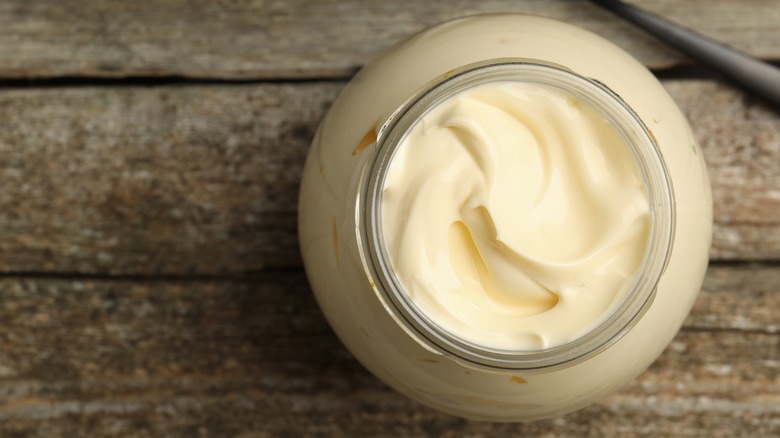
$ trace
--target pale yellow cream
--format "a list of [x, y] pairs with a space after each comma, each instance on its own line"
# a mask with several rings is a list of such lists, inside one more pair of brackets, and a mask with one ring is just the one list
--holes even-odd
[[651, 222], [645, 185], [632, 153], [614, 127], [587, 104], [550, 86], [519, 82], [497, 82], [472, 87], [444, 101], [427, 113], [404, 137], [390, 163], [382, 197], [382, 227], [387, 252], [400, 284], [423, 315], [446, 331], [477, 346], [510, 351], [527, 351], [551, 348], [577, 339], [595, 328], [612, 313], [632, 287], [646, 251]]

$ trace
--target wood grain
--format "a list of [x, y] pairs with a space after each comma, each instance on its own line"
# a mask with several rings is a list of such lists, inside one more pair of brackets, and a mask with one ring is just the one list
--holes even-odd
[[[220, 86], [87, 87], [10, 90], [0, 91], [0, 119], [5, 123], [0, 131], [0, 206], [0, 272], [48, 272], [126, 275], [230, 275], [257, 271], [267, 268], [301, 266], [296, 234], [297, 193], [302, 165], [316, 125], [344, 83], [309, 82], [303, 83]], [[691, 120], [708, 161], [714, 190], [716, 223], [712, 257], [717, 260], [780, 260], [780, 116], [727, 86], [710, 81], [682, 80], [664, 82]]]
[[5, 188], [0, 194], [0, 262], [3, 271], [107, 272], [128, 274], [241, 272], [276, 265], [299, 264], [296, 236], [297, 187], [304, 158], [324, 106], [331, 101], [341, 84], [308, 84], [223, 87], [83, 88], [0, 92], [0, 120], [7, 122], [0, 134], [0, 183]]
[[449, 430], [477, 436], [494, 436], [498, 433], [552, 434], [566, 436], [632, 433], [645, 436], [774, 436], [780, 431], [780, 321], [775, 311], [780, 301], [780, 270], [773, 267], [714, 267], [710, 268], [702, 294], [679, 336], [649, 371], [621, 391], [584, 410], [556, 419], [524, 425], [473, 423], [439, 414], [395, 393], [365, 371], [343, 348], [323, 320], [300, 270], [229, 280], [146, 280], [6, 278], [0, 280], [0, 318], [5, 326], [0, 337], [0, 436], [292, 436], [317, 434], [422, 435]]
[[[648, 35], [586, 1], [546, 0], [517, 1], [513, 0], [431, 2], [370, 0], [324, 1], [218, 0], [105, 1], [55, 0], [34, 1], [10, 0], [0, 4], [0, 78], [171, 76], [224, 79], [345, 78], [366, 61], [397, 41], [422, 29], [442, 21], [476, 13], [497, 12], [522, 12], [557, 18], [594, 31], [619, 44], [648, 66], [659, 68], [688, 62], [685, 58]], [[671, 0], [641, 0], [634, 3], [760, 57], [780, 60], [780, 9], [773, 0], [686, 2]]]

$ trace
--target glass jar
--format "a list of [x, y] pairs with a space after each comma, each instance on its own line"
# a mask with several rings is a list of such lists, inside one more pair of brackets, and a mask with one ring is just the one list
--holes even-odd
[[[300, 243], [308, 278], [326, 318], [345, 345], [371, 372], [403, 394], [442, 411], [472, 419], [495, 421], [526, 421], [559, 415], [582, 407], [619, 388], [647, 368], [673, 338], [693, 304], [706, 270], [712, 218], [710, 189], [703, 158], [684, 116], [651, 73], [622, 50], [592, 33], [552, 20], [530, 16], [503, 14], [462, 18], [428, 29], [399, 44], [364, 67], [338, 97], [319, 128], [305, 166], [301, 188], [299, 216]], [[646, 189], [652, 224], [639, 272], [628, 294], [610, 309], [610, 313], [585, 334], [561, 345], [535, 350], [498, 349], [468, 342], [430, 319], [412, 300], [388, 260], [381, 215], [382, 192], [387, 172], [400, 143], [422, 116], [460, 91], [496, 81], [514, 81], [554, 87], [580, 99], [601, 114], [620, 134], [640, 170]]]

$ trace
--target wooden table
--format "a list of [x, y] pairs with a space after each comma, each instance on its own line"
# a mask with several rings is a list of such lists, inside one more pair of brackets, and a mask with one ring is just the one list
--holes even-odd
[[[262, 0], [56, 1], [4, 0], [0, 6], [0, 437], [147, 436], [210, 437], [214, 436], [385, 435], [498, 436], [502, 434], [561, 436], [779, 436], [780, 424], [780, 112], [739, 91], [647, 35], [584, 1], [268, 1]], [[296, 235], [297, 190], [303, 161], [319, 119], [345, 83], [364, 62], [396, 41], [438, 21], [493, 10], [529, 12], [565, 20], [612, 39], [654, 70], [690, 119], [708, 160], [715, 200], [715, 227], [711, 266], [697, 304], [675, 341], [645, 374], [619, 392], [590, 407], [564, 417], [528, 424], [474, 423], [440, 414], [398, 395], [365, 371], [337, 341], [315, 304], [301, 266]], [[650, 0], [635, 3], [763, 58], [780, 61], [780, 4], [773, 0], [687, 2]]]

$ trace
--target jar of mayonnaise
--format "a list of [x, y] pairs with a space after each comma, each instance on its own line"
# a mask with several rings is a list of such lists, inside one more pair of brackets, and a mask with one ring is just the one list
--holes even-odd
[[364, 67], [338, 97], [319, 128], [305, 166], [301, 188], [299, 218], [300, 244], [309, 280], [324, 314], [343, 343], [371, 372], [403, 394], [442, 411], [474, 420], [525, 421], [554, 416], [578, 409], [619, 388], [647, 368], [673, 338], [693, 304], [706, 270], [712, 218], [710, 189], [702, 154], [683, 115], [653, 75], [632, 57], [599, 36], [564, 23], [537, 17], [504, 14], [467, 17], [433, 27], [400, 43]]

